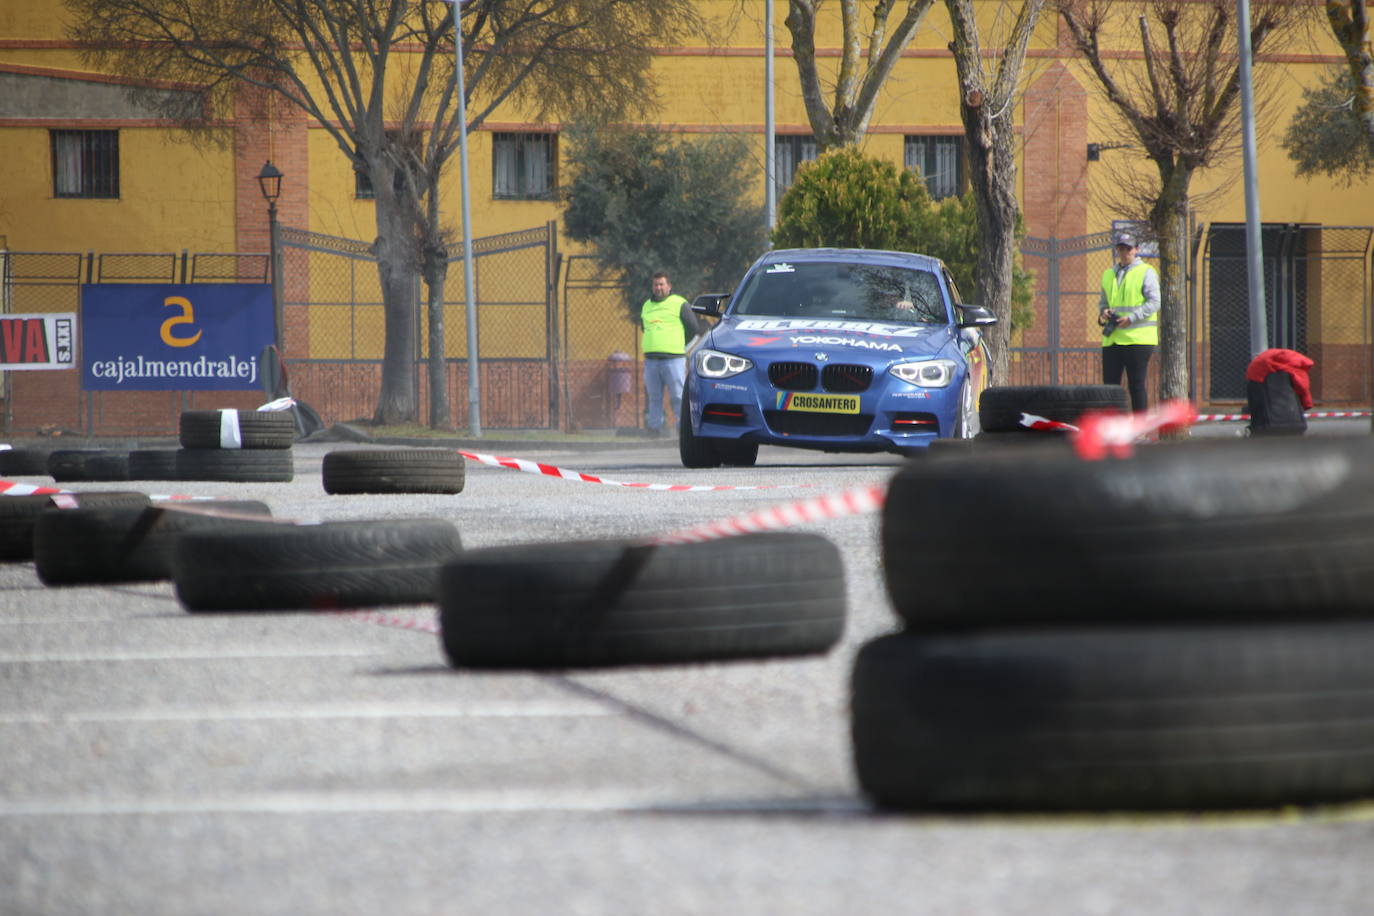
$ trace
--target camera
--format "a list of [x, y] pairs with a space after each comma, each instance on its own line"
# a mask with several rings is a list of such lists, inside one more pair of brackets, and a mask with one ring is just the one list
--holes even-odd
[[1108, 336], [1118, 327], [1121, 319], [1110, 308], [1099, 311], [1098, 320], [1102, 328], [1102, 334], [1104, 337]]

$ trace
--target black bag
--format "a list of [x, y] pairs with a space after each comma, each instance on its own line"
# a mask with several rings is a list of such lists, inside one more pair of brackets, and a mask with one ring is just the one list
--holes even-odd
[[1247, 381], [1247, 395], [1251, 419], [1248, 431], [1251, 436], [1303, 435], [1307, 428], [1303, 407], [1293, 386], [1291, 374], [1284, 371], [1275, 371], [1267, 374], [1263, 382]]

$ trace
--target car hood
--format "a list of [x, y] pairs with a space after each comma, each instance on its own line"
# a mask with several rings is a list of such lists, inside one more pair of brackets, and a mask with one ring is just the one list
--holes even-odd
[[912, 325], [866, 321], [754, 317], [726, 317], [713, 329], [705, 342], [706, 346], [755, 360], [814, 359], [817, 352], [826, 352], [829, 359], [877, 364], [886, 364], [915, 357], [937, 355], [952, 338], [948, 327], [938, 325]]

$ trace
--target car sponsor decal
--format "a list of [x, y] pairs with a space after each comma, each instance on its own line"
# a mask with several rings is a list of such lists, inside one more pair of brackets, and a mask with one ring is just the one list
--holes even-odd
[[930, 396], [929, 392], [922, 390], [923, 391], [903, 392], [892, 392], [889, 396], [895, 399], [928, 399]]
[[773, 336], [771, 337], [753, 337], [746, 341], [745, 346], [751, 347], [762, 346], [777, 342], [782, 339], [781, 337]]
[[[852, 347], [873, 350], [902, 352], [902, 347], [895, 343], [835, 336], [820, 336], [808, 335], [791, 338], [791, 343], [793, 347], [818, 345]], [[823, 358], [817, 353], [818, 358]]]
[[788, 411], [843, 413], [857, 414], [860, 410], [860, 397], [850, 395], [832, 395], [791, 392], [779, 392], [776, 396], [777, 409]]
[[737, 326], [740, 330], [767, 331], [829, 330], [875, 334], [894, 337], [918, 337], [929, 332], [931, 326], [927, 325], [915, 326], [886, 324], [870, 322], [827, 319], [774, 319], [755, 318], [740, 320]]
[[711, 384], [711, 388], [718, 390], [743, 391], [748, 391], [749, 387], [740, 385], [727, 383], [715, 382]]
[[773, 274], [784, 273], [795, 273], [795, 268], [791, 265], [785, 262], [781, 262], [769, 266], [765, 273]]

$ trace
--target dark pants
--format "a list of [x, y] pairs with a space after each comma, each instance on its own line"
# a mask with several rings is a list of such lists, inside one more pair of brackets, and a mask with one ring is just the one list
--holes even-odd
[[1103, 383], [1109, 385], [1120, 385], [1124, 369], [1127, 379], [1127, 386], [1133, 411], [1142, 412], [1148, 408], [1147, 379], [1149, 362], [1157, 347], [1153, 345], [1111, 345], [1102, 347], [1102, 361]]

